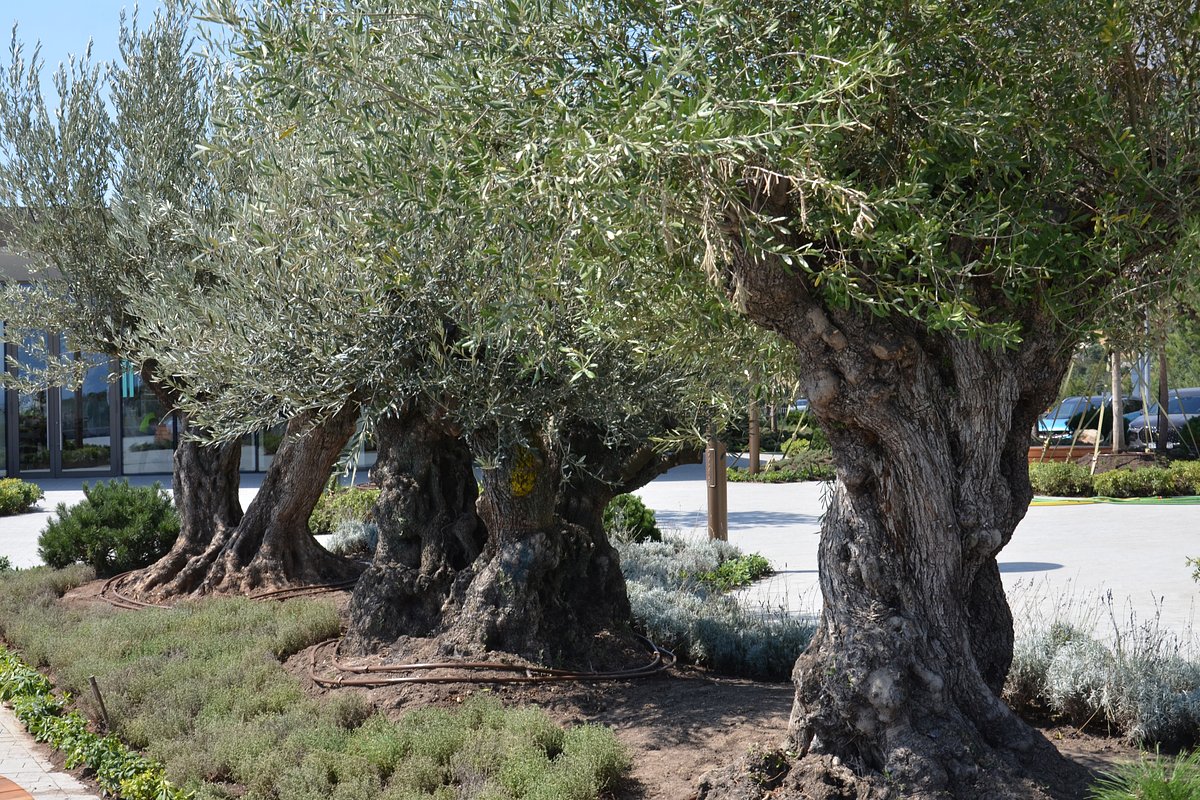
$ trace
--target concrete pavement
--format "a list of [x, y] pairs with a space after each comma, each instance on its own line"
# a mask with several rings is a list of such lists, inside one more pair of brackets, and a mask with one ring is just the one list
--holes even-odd
[[99, 800], [98, 796], [69, 774], [56, 770], [49, 760], [40, 753], [38, 745], [8, 707], [0, 705], [0, 774], [9, 779], [36, 800]]
[[[1075, 506], [1032, 506], [998, 561], [1019, 630], [1056, 619], [1095, 624], [1101, 636], [1115, 624], [1125, 628], [1133, 618], [1138, 624], [1156, 624], [1190, 642], [1199, 587], [1193, 579], [1185, 558], [1200, 555], [1200, 505], [1124, 505], [1098, 504]], [[746, 602], [806, 615], [816, 614], [820, 606], [817, 561], [820, 521], [825, 505], [826, 485], [812, 482], [793, 484], [728, 483], [729, 540], [744, 550], [764, 554], [777, 570], [776, 575], [744, 591]], [[677, 468], [637, 493], [656, 511], [661, 528], [695, 536], [704, 536], [706, 497], [702, 466], [690, 465]]]

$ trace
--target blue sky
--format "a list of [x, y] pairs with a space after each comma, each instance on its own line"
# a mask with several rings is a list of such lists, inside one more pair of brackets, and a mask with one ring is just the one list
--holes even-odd
[[[47, 70], [44, 76], [44, 90], [50, 95], [49, 77], [60, 62], [64, 62], [70, 53], [83, 53], [90, 37], [93, 41], [93, 55], [100, 60], [111, 60], [117, 57], [117, 37], [120, 13], [123, 7], [132, 13], [135, 2], [123, 0], [0, 0], [0, 33], [3, 37], [0, 64], [6, 66], [13, 22], [19, 23], [19, 36], [30, 52], [36, 40], [42, 41], [42, 54]], [[156, 0], [142, 0], [138, 5], [145, 19], [160, 5]]]

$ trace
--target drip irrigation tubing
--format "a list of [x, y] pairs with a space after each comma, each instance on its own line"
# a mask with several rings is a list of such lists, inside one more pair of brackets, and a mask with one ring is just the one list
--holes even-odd
[[[653, 656], [649, 662], [641, 666], [621, 670], [601, 671], [576, 671], [504, 663], [456, 661], [366, 665], [345, 665], [337, 651], [342, 639], [330, 639], [315, 646], [310, 653], [309, 678], [318, 685], [328, 688], [349, 686], [374, 687], [410, 683], [501, 683], [582, 682], [627, 680], [653, 676], [664, 672], [674, 666], [677, 659], [673, 652], [654, 643], [646, 637], [634, 634]], [[317, 675], [317, 663], [320, 652], [333, 644], [333, 668], [339, 671], [352, 673], [350, 677], [340, 675], [331, 677]], [[468, 675], [435, 675], [421, 674], [435, 670], [449, 670], [466, 671]], [[370, 674], [404, 672], [419, 673], [386, 677], [361, 677]], [[508, 675], [482, 674], [489, 673], [522, 673]]]
[[119, 584], [134, 571], [128, 571], [112, 577], [106, 580], [100, 591], [99, 596], [111, 605], [118, 608], [129, 610], [140, 610], [150, 608], [172, 608], [170, 605], [146, 602], [132, 598], [120, 592]]
[[[355, 579], [334, 583], [282, 588], [245, 595], [248, 599], [259, 600], [274, 600], [281, 601], [294, 598], [324, 594], [351, 588], [359, 580]], [[120, 583], [134, 571], [128, 571], [112, 577], [106, 580], [100, 591], [99, 596], [114, 607], [126, 610], [140, 610], [148, 608], [172, 608], [172, 605], [142, 601], [123, 594], [120, 590]]]

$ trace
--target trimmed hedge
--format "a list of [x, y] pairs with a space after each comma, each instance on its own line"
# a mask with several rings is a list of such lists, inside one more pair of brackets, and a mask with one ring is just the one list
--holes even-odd
[[1147, 467], [1134, 470], [1118, 469], [1092, 475], [1083, 466], [1073, 463], [1053, 463], [1033, 464], [1029, 466], [1030, 481], [1035, 494], [1065, 497], [1089, 497], [1093, 496], [1123, 498], [1136, 497], [1162, 497], [1200, 495], [1200, 461], [1177, 461], [1166, 467]]

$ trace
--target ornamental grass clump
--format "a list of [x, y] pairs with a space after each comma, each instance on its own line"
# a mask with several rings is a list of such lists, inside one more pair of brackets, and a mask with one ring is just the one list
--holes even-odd
[[1200, 751], [1189, 754], [1181, 754], [1173, 758], [1158, 757], [1141, 759], [1118, 765], [1112, 772], [1105, 775], [1092, 787], [1089, 796], [1091, 800], [1194, 800], [1200, 796]]

